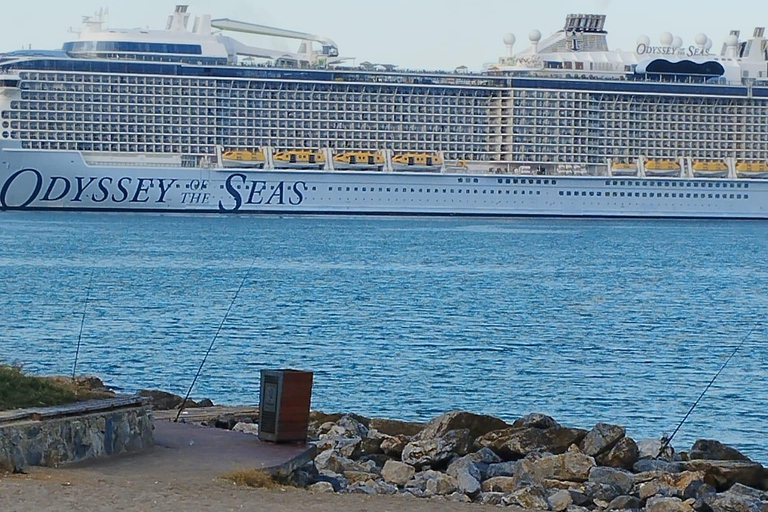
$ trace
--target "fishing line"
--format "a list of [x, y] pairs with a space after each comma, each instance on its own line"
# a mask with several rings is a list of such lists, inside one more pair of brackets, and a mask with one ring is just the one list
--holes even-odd
[[187, 402], [208, 358], [229, 315], [233, 306], [245, 284], [257, 260], [254, 258], [232, 300], [223, 318], [216, 331], [213, 339], [200, 365], [196, 375], [194, 378], [180, 407], [174, 422], [178, 422], [181, 415], [185, 408]]
[[729, 356], [721, 367], [689, 410], [670, 437], [663, 443], [656, 458], [660, 458], [665, 450], [669, 447], [672, 441], [708, 392], [731, 361], [755, 331], [761, 326], [763, 321], [768, 313], [762, 315]]
[[87, 292], [85, 300], [81, 317], [81, 321], [79, 333], [77, 343], [77, 345], [72, 375], [72, 382], [74, 383], [76, 379], [76, 374], [83, 332], [85, 319], [91, 291], [93, 279], [94, 272], [95, 271], [91, 270]]

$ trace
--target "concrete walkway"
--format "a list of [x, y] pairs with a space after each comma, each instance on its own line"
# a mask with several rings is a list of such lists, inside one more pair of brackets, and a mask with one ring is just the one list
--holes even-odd
[[314, 458], [317, 449], [312, 445], [279, 445], [261, 442], [253, 435], [184, 423], [159, 420], [155, 422], [154, 434], [156, 446], [146, 452], [90, 461], [68, 466], [71, 471], [94, 471], [104, 475], [114, 475], [139, 473], [158, 481], [199, 476], [203, 467], [208, 476], [220, 476], [232, 471], [247, 469], [263, 470], [273, 474], [286, 475]]

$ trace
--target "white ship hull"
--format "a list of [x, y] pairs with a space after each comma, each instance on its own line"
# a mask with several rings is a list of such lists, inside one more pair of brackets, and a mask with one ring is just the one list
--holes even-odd
[[768, 219], [768, 180], [741, 180], [526, 176], [377, 172], [330, 172], [314, 170], [247, 170], [158, 167], [88, 166], [78, 152], [0, 151], [0, 209], [41, 209], [127, 211], [307, 214], [384, 214], [429, 215], [707, 218]]

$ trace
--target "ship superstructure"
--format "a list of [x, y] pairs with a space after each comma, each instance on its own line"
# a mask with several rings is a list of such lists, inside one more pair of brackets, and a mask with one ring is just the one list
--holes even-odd
[[[532, 30], [528, 49], [515, 53], [516, 37], [506, 35], [507, 55], [480, 73], [399, 71], [389, 66], [352, 66], [328, 37], [207, 16], [192, 20], [186, 6], [178, 6], [164, 30], [108, 30], [103, 12], [87, 19], [78, 39], [53, 52], [21, 51], [0, 55], [0, 208], [32, 207], [359, 213], [749, 217], [768, 217], [768, 204], [761, 197], [768, 171], [768, 47], [761, 27], [745, 42], [735, 30], [715, 55], [711, 38], [699, 33], [691, 46], [665, 32], [657, 45], [641, 35], [633, 53], [609, 50], [604, 15], [570, 15], [563, 30], [547, 38]], [[290, 39], [299, 46], [295, 53], [244, 44], [227, 34], [232, 32]], [[703, 194], [697, 188], [730, 189]], [[657, 186], [676, 188], [674, 192], [659, 193]]]

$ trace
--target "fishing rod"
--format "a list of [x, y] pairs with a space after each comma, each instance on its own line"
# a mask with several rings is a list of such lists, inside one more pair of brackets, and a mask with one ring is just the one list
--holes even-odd
[[181, 405], [174, 421], [176, 423], [178, 422], [181, 415], [185, 408], [194, 387], [213, 348], [226, 321], [231, 311], [233, 306], [236, 301], [246, 282], [257, 260], [254, 258], [234, 296], [221, 322], [218, 327], [205, 355], [191, 384]]
[[91, 270], [87, 292], [82, 311], [80, 328], [78, 337], [75, 357], [73, 366], [72, 377], [72, 382], [75, 383], [76, 378], [76, 374], [83, 332], [85, 319], [91, 291], [92, 287], [93, 277], [94, 272], [95, 271]]
[[658, 453], [656, 458], [660, 458], [664, 452], [670, 445], [673, 440], [709, 391], [728, 365], [740, 350], [755, 331], [761, 326], [763, 321], [768, 313], [759, 318], [759, 319], [736, 347], [705, 388], [698, 398], [693, 404], [670, 437], [663, 443]]

